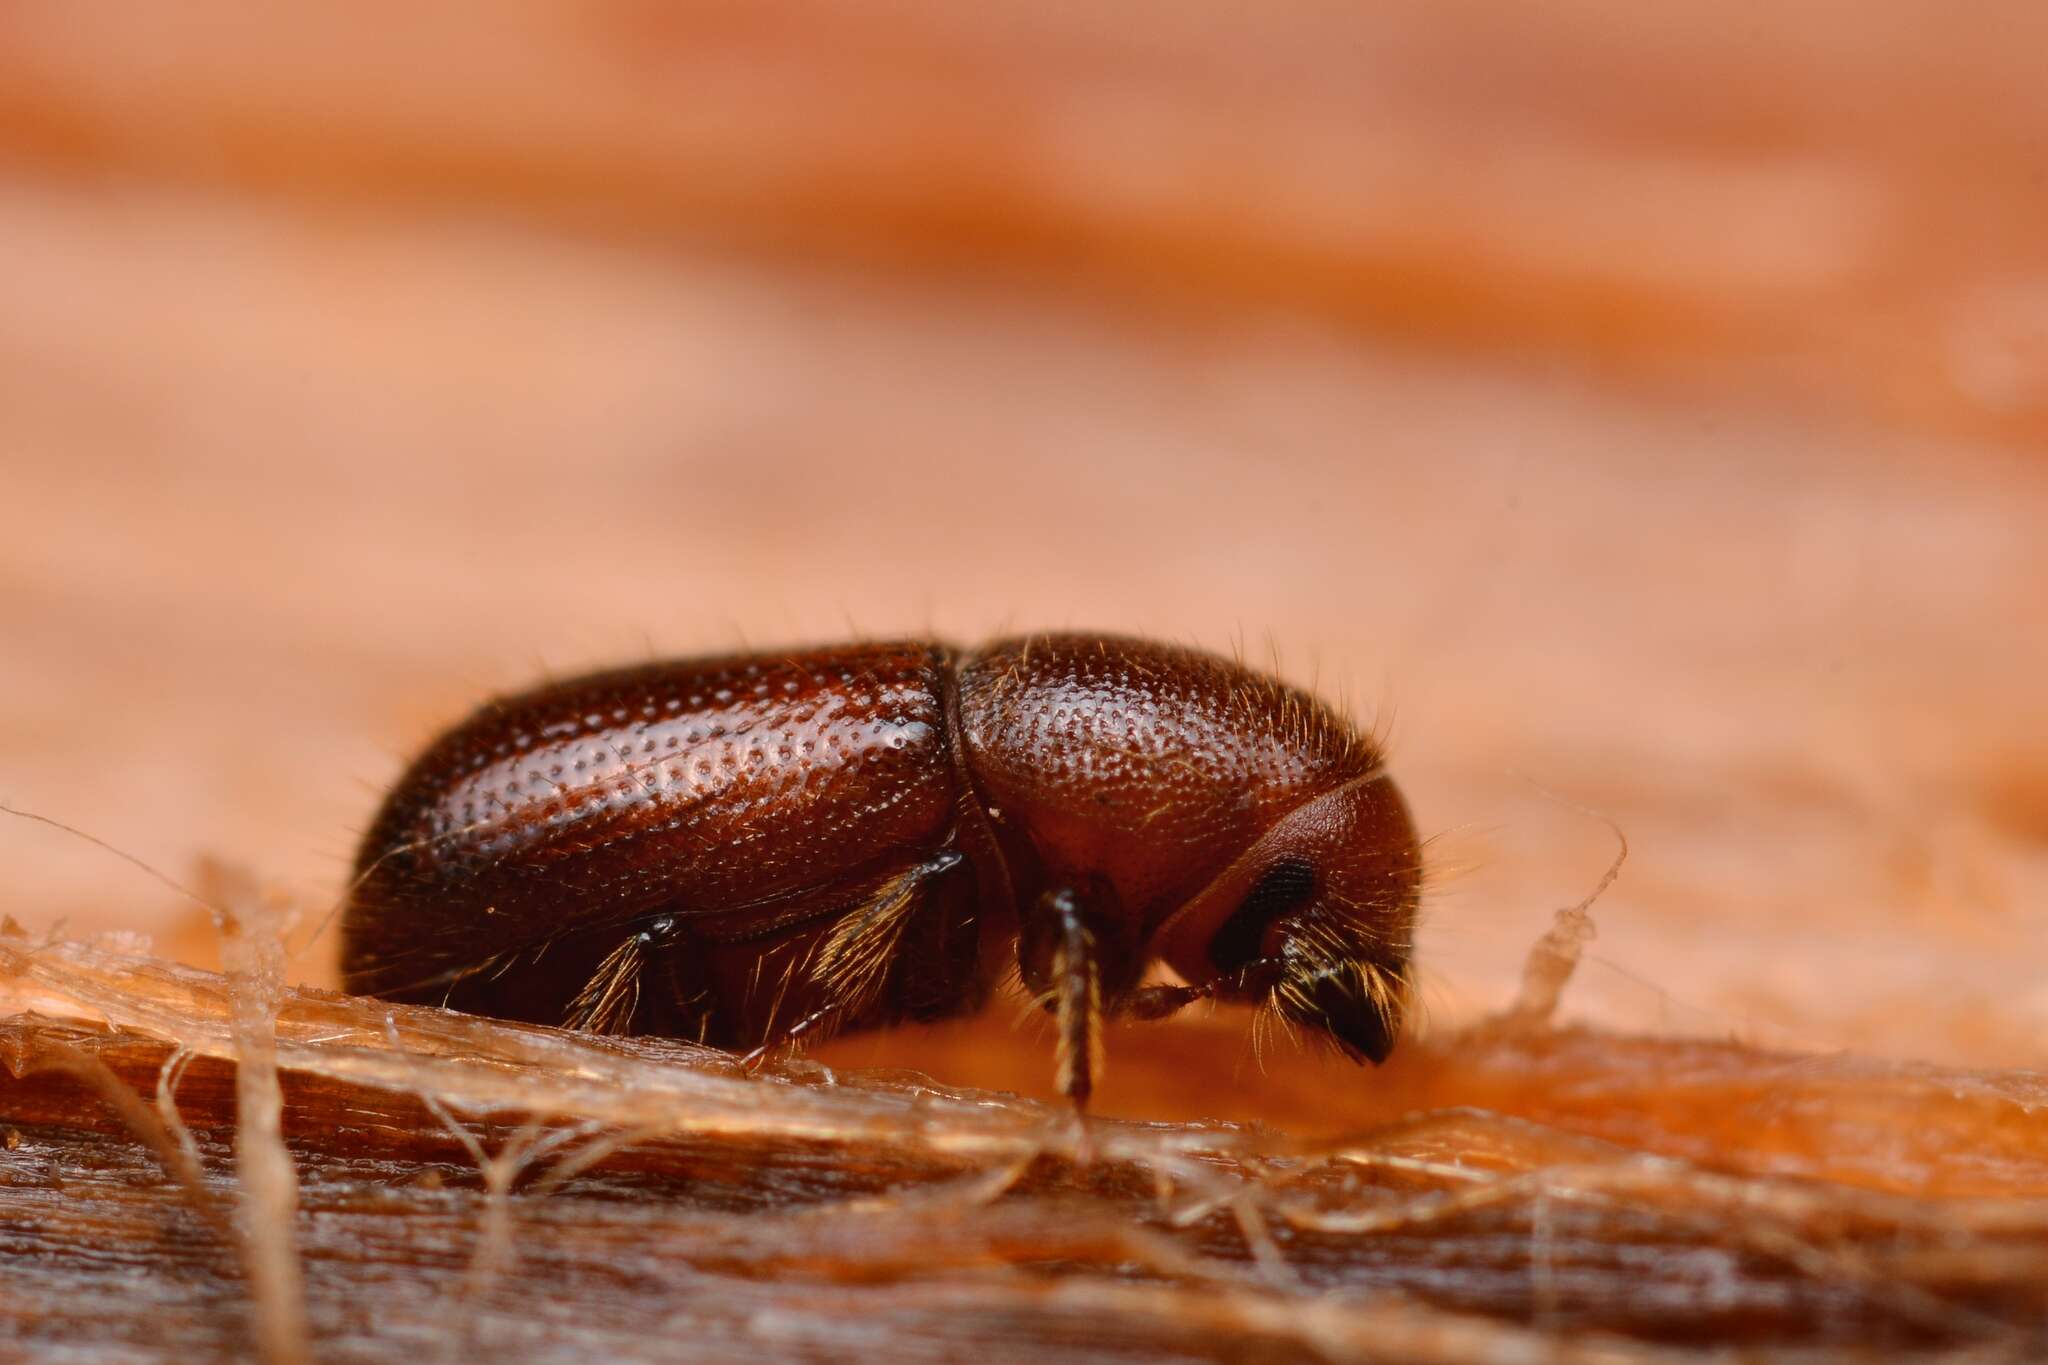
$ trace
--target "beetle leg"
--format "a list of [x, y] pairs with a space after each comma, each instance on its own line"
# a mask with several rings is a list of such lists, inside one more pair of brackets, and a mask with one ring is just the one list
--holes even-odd
[[923, 905], [925, 884], [963, 864], [962, 854], [947, 848], [886, 882], [868, 901], [842, 917], [828, 934], [811, 975], [828, 995], [828, 1003], [819, 1013], [860, 1013], [877, 999], [896, 960], [898, 947], [911, 919]]
[[1212, 998], [1215, 994], [1213, 986], [1181, 986], [1157, 985], [1139, 989], [1128, 996], [1118, 1013], [1140, 1021], [1153, 1021], [1165, 1019], [1187, 1006], [1200, 1000]]
[[645, 964], [645, 947], [639, 934], [626, 937], [601, 960], [594, 973], [568, 1005], [562, 1025], [566, 1028], [603, 1034], [626, 1033], [640, 1000], [640, 977]]
[[772, 1052], [786, 1048], [793, 1051], [802, 1038], [843, 1012], [846, 1006], [842, 1003], [834, 1003], [817, 1010], [799, 1020], [777, 1037], [754, 1048], [740, 1058], [740, 1066], [750, 1074], [758, 1069]]
[[1079, 897], [1069, 888], [1048, 891], [1040, 903], [1055, 927], [1051, 968], [1057, 1035], [1056, 1085], [1078, 1110], [1086, 1109], [1096, 1076], [1102, 1068], [1103, 1018], [1100, 960], [1095, 935], [1086, 922]]
[[771, 1030], [770, 1036], [740, 1060], [748, 1071], [756, 1069], [772, 1051], [798, 1043], [805, 1036], [866, 1014], [878, 1001], [897, 958], [903, 934], [924, 903], [926, 884], [964, 864], [966, 858], [956, 850], [944, 849], [885, 882], [869, 899], [841, 917], [826, 936], [807, 975], [825, 996], [825, 1003], [784, 1030]]
[[648, 971], [643, 974], [643, 1010], [635, 1025], [638, 1032], [703, 1041], [715, 1008], [703, 958], [701, 943], [693, 941], [678, 916], [661, 916], [649, 927], [655, 931], [648, 945], [651, 953]]
[[1198, 985], [1156, 985], [1133, 991], [1117, 1009], [1120, 1015], [1143, 1021], [1154, 1021], [1167, 1018], [1186, 1006], [1205, 999], [1264, 1000], [1281, 978], [1286, 964], [1279, 958], [1256, 959], [1232, 974]]
[[674, 944], [681, 932], [675, 916], [662, 914], [626, 936], [601, 961], [595, 971], [566, 1009], [563, 1027], [604, 1034], [631, 1033], [633, 1021], [641, 1006], [643, 977], [653, 954]]
[[[1158, 992], [1162, 997], [1155, 1001], [1137, 1001], [1132, 1012], [1140, 1019], [1164, 1018], [1179, 1008], [1198, 999], [1250, 1004], [1262, 1007], [1270, 1005], [1274, 992], [1284, 978], [1286, 963], [1278, 957], [1255, 959], [1234, 972], [1215, 978], [1197, 987], [1154, 987], [1137, 994], [1143, 997]], [[1139, 1012], [1148, 1006], [1156, 1007], [1156, 1012]]]

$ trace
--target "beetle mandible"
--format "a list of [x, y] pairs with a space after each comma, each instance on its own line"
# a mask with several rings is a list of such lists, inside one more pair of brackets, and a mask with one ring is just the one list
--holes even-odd
[[[1058, 1089], [1084, 1108], [1098, 1077], [1106, 1017], [1160, 1018], [1199, 998], [1249, 1002], [1332, 1042], [1353, 1060], [1383, 1061], [1402, 1027], [1422, 866], [1414, 825], [1376, 744], [1307, 692], [1197, 649], [1107, 634], [1050, 634], [1009, 639], [969, 652], [918, 640], [647, 664], [561, 681], [490, 703], [429, 746], [393, 788], [364, 840], [344, 924], [343, 972], [351, 991], [587, 1030], [668, 1035], [753, 1050], [908, 1020], [934, 1020], [978, 1009], [1011, 965], [1056, 1018]], [[1165, 962], [1185, 985], [1142, 984], [1152, 963]]]

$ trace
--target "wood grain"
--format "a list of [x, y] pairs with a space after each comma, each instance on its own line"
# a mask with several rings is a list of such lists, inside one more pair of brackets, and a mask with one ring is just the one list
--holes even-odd
[[[1652, 1360], [1732, 1346], [1839, 1352], [2037, 1351], [2044, 1340], [2048, 1081], [1765, 1054], [1732, 1045], [1485, 1029], [1409, 1052], [1344, 1131], [1313, 1139], [1258, 1125], [1095, 1122], [1081, 1152], [1071, 1116], [1026, 1100], [887, 1076], [833, 1077], [812, 1065], [748, 1078], [723, 1056], [686, 1045], [599, 1039], [315, 993], [288, 992], [274, 1025], [298, 1209], [289, 1221], [319, 1359], [387, 1359], [423, 1344], [530, 1359], [823, 1358], [874, 1351], [932, 1360], [998, 1341], [1005, 1355], [1208, 1360], [1280, 1354], [1375, 1360]], [[0, 945], [13, 1000], [92, 1010], [108, 1025], [18, 1015], [0, 1034], [9, 1123], [0, 1168], [13, 1309], [0, 1314], [0, 1338], [27, 1352], [61, 1347], [149, 1357], [236, 1353], [252, 1327], [237, 1234], [260, 1197], [230, 1176], [238, 986], [221, 977], [74, 944], [31, 945], [15, 935]], [[107, 1086], [130, 1088], [169, 1116], [204, 1174], [187, 1190], [107, 1104]], [[1184, 1073], [1189, 1057], [1144, 1048], [1137, 1070]]]

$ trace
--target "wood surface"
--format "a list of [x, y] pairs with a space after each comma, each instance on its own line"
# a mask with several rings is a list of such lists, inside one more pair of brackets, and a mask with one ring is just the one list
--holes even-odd
[[[1772, 1055], [1734, 1045], [1554, 1031], [1529, 1019], [1410, 1049], [1341, 1132], [1311, 1137], [1262, 1124], [1093, 1122], [1001, 1092], [952, 1090], [900, 1072], [837, 1076], [809, 1062], [750, 1077], [724, 1055], [685, 1044], [593, 1038], [321, 993], [284, 992], [250, 1015], [258, 974], [213, 975], [77, 944], [34, 944], [12, 932], [0, 950], [17, 1001], [100, 1014], [99, 1027], [20, 1015], [0, 1033], [10, 1120], [0, 1152], [0, 1228], [12, 1273], [0, 1330], [16, 1350], [145, 1359], [242, 1354], [252, 1336], [274, 1356], [381, 1360], [407, 1349], [544, 1360], [890, 1356], [1210, 1360], [1301, 1355], [1364, 1360], [1659, 1360], [1702, 1347], [2026, 1356], [2040, 1349], [2048, 1289], [2048, 1146], [2027, 1117], [2048, 1101], [2043, 1078]], [[261, 1193], [248, 1177], [256, 1151], [234, 1120], [252, 1061], [282, 1075], [274, 1151], [289, 1151], [296, 1182]], [[1135, 1065], [1158, 1080], [1200, 1064], [1222, 1039], [1191, 1028]], [[266, 1249], [255, 1232], [290, 1229]]]
[[[34, 820], [0, 818], [7, 1009], [0, 1084], [0, 1354], [341, 1359], [862, 1354], [1605, 1359], [1731, 1349], [2041, 1353], [2048, 985], [2048, 20], [2034, 3], [1568, 4], [948, 5], [790, 0], [743, 8], [629, 0], [161, 5], [0, 2], [0, 802], [61, 821], [199, 891], [217, 916], [106, 850]], [[1376, 1072], [1283, 1047], [1252, 1056], [1245, 1019], [1225, 1012], [1114, 1034], [1093, 1161], [1050, 1109], [1048, 1040], [1009, 1003], [962, 1026], [842, 1040], [775, 1081], [733, 1079], [719, 1059], [495, 1028], [334, 1000], [329, 912], [375, 798], [413, 748], [490, 692], [622, 659], [905, 631], [970, 639], [1042, 625], [1143, 631], [1269, 660], [1381, 728], [1430, 844], [1422, 1031]], [[1613, 861], [1613, 820], [1632, 847], [1554, 1019], [1504, 1023], [1532, 946]], [[571, 1179], [508, 1157], [546, 1133], [633, 1139]], [[136, 1136], [180, 1047], [189, 1156]]]

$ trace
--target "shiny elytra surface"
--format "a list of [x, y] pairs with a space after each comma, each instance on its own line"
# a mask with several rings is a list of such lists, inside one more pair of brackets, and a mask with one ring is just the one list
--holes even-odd
[[534, 945], [568, 929], [599, 930], [666, 909], [707, 916], [769, 905], [778, 919], [800, 913], [816, 889], [872, 881], [877, 850], [928, 846], [951, 824], [953, 801], [938, 693], [944, 655], [931, 646], [878, 644], [804, 653], [642, 665], [559, 682], [489, 703], [430, 747], [402, 776], [365, 839], [345, 935], [344, 964], [350, 989], [405, 998], [441, 998], [456, 975], [495, 953]]

